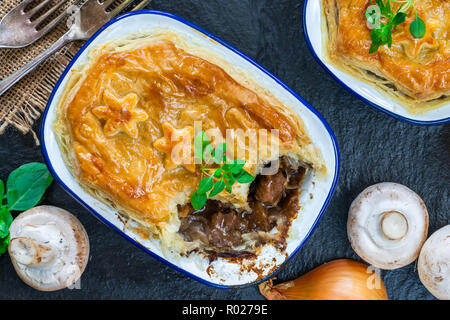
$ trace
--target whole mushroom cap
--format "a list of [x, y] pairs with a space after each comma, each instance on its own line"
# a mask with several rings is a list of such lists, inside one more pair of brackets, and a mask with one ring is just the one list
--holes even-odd
[[422, 247], [418, 262], [418, 272], [421, 281], [428, 290], [437, 298], [443, 300], [450, 300], [450, 225], [443, 227], [432, 234]]
[[427, 236], [428, 228], [428, 213], [425, 205], [421, 198], [412, 190], [400, 184], [387, 182], [373, 185], [362, 191], [351, 204], [348, 216], [347, 231], [352, 248], [363, 260], [380, 269], [394, 269], [402, 267], [411, 263], [418, 257], [421, 248]]
[[62, 289], [73, 284], [79, 279], [87, 264], [89, 253], [89, 241], [86, 231], [77, 218], [65, 210], [52, 206], [39, 206], [19, 214], [10, 226], [10, 243], [8, 249], [14, 268], [21, 279], [27, 284], [36, 289], [43, 291], [52, 291]]

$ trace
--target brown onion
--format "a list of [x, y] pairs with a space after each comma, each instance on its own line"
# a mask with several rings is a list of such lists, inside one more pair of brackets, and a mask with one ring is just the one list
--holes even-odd
[[282, 283], [274, 286], [271, 280], [261, 283], [259, 287], [261, 294], [270, 300], [387, 300], [388, 298], [385, 286], [380, 276], [376, 273], [374, 269], [363, 263], [348, 259], [339, 259], [324, 264], [316, 268], [295, 280]]

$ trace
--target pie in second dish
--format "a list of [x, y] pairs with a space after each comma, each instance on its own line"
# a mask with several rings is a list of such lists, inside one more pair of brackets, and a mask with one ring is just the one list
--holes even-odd
[[[427, 0], [413, 1], [418, 15], [426, 24], [426, 32], [423, 38], [417, 39], [412, 36], [410, 30], [410, 25], [416, 16], [414, 10], [409, 10], [405, 23], [400, 24], [393, 29], [392, 36], [392, 46], [383, 45], [374, 53], [368, 53], [371, 46], [371, 31], [365, 15], [366, 9], [374, 3], [369, 0], [322, 0], [323, 13], [325, 17], [324, 32], [327, 59], [335, 66], [377, 87], [381, 92], [397, 101], [413, 114], [421, 114], [450, 102], [450, 2], [446, 0]], [[392, 12], [396, 11], [402, 3], [391, 2]]]
[[[261, 246], [269, 243], [281, 249], [285, 247], [291, 221], [301, 212], [299, 198], [303, 180], [310, 175], [326, 176], [326, 169], [320, 151], [313, 144], [300, 117], [255, 82], [246, 74], [218, 56], [191, 43], [181, 36], [170, 31], [160, 30], [108, 42], [92, 50], [86, 63], [71, 72], [58, 103], [54, 129], [67, 166], [83, 188], [96, 198], [115, 208], [123, 215], [137, 222], [167, 249], [186, 255], [193, 251], [216, 255], [256, 254]], [[210, 199], [201, 210], [194, 210], [190, 202], [191, 197], [205, 174], [190, 154], [198, 122], [204, 131], [219, 134], [210, 139], [217, 144], [220, 135], [226, 137], [227, 151], [233, 146], [242, 151], [246, 161], [244, 169], [256, 178], [253, 182], [233, 185], [231, 192], [224, 190]], [[261, 175], [262, 170], [275, 164], [275, 170], [269, 175]], [[257, 153], [257, 157], [249, 161], [249, 155]], [[238, 132], [244, 132], [244, 139], [240, 139]], [[245, 135], [252, 131], [255, 136]]]

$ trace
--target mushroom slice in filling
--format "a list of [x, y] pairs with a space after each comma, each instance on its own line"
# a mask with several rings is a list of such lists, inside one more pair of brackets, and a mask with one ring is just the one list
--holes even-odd
[[[251, 185], [247, 201], [251, 210], [236, 209], [231, 203], [225, 203], [210, 198], [202, 209], [195, 211], [189, 203], [179, 207], [179, 211], [183, 212], [179, 231], [186, 241], [192, 241], [199, 240], [204, 247], [210, 248], [217, 252], [226, 252], [245, 243], [243, 235], [249, 234], [249, 238], [256, 240], [256, 244], [260, 245], [275, 239], [283, 246], [291, 222], [296, 217], [300, 207], [299, 203], [300, 187], [307, 171], [306, 166], [297, 160], [284, 156], [280, 158], [278, 171], [271, 175], [258, 175]], [[277, 227], [277, 232], [269, 236], [269, 232]]]

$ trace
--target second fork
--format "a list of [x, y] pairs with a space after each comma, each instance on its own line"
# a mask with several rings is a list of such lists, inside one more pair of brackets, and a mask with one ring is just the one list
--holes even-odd
[[[72, 15], [74, 22], [69, 31], [60, 38], [48, 48], [16, 72], [0, 82], [0, 96], [12, 86], [41, 63], [61, 48], [71, 42], [78, 40], [86, 40], [92, 36], [101, 26], [117, 15], [131, 4], [134, 0], [123, 0], [118, 6], [113, 8], [110, 12], [106, 10], [118, 0], [107, 0], [101, 3], [99, 0], [87, 0], [80, 8], [80, 10]], [[141, 0], [133, 9], [132, 11], [141, 9], [152, 0]], [[80, 16], [76, 17], [77, 13]]]
[[[25, 0], [5, 15], [0, 22], [0, 48], [20, 48], [31, 44], [45, 35], [59, 24], [69, 13], [65, 10], [50, 21], [46, 21], [62, 7], [67, 4], [67, 0], [60, 0], [52, 6], [49, 6], [53, 0], [45, 0], [30, 9], [29, 6], [37, 0]], [[77, 0], [74, 4], [79, 4], [82, 0]]]

